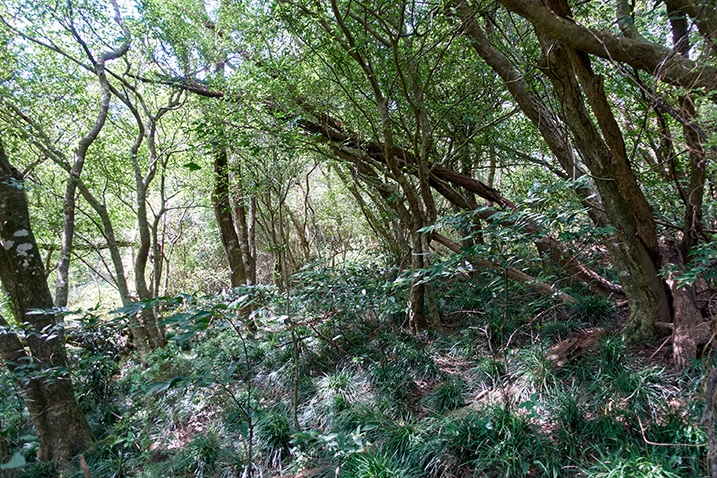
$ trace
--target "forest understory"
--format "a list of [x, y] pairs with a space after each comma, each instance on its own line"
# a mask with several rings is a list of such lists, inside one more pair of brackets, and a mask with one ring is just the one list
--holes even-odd
[[0, 0], [0, 478], [240, 477], [245, 478], [493, 478], [534, 477], [717, 478], [717, 356], [717, 4], [697, 0]]
[[[109, 315], [90, 312], [67, 318], [70, 353], [80, 406], [89, 419], [97, 441], [80, 459], [76, 458], [60, 472], [64, 477], [228, 477], [232, 476], [281, 477], [704, 477], [709, 467], [704, 379], [717, 360], [709, 349], [682, 371], [671, 370], [670, 341], [646, 345], [629, 344], [621, 334], [627, 314], [605, 299], [586, 295], [568, 307], [486, 275], [446, 280], [436, 290], [445, 326], [440, 330], [414, 334], [408, 328], [398, 272], [371, 264], [347, 264], [336, 268], [315, 267], [299, 273], [289, 294], [269, 287], [243, 287], [227, 295], [181, 296], [162, 300], [170, 344], [140, 361], [131, 347], [124, 322], [138, 307]], [[27, 462], [20, 469], [4, 471], [4, 477], [58, 476], [52, 465], [33, 460], [34, 440], [30, 421], [7, 374], [3, 375], [1, 414], [6, 420], [4, 443]], [[241, 312], [251, 305], [250, 319]]]

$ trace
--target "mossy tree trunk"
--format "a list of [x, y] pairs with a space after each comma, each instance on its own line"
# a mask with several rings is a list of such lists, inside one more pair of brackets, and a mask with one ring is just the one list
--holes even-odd
[[15, 329], [0, 317], [0, 355], [22, 390], [25, 402], [36, 429], [40, 443], [37, 457], [43, 461], [62, 462], [83, 450], [92, 439], [90, 428], [75, 399], [72, 382], [68, 372], [63, 333], [53, 308], [53, 300], [45, 276], [44, 266], [31, 228], [22, 175], [10, 163], [0, 143], [0, 238], [0, 281], [10, 300], [11, 307], [24, 339], [24, 344]]
[[[702, 318], [693, 295], [686, 289], [676, 287], [673, 279], [664, 281], [659, 272], [663, 266], [671, 264], [682, 265], [685, 261], [666, 238], [658, 239], [658, 230], [652, 210], [630, 163], [622, 132], [615, 118], [605, 90], [603, 76], [594, 73], [589, 55], [543, 33], [539, 33], [544, 53], [543, 67], [560, 99], [565, 122], [571, 131], [574, 143], [593, 177], [606, 214], [616, 231], [606, 244], [610, 250], [631, 309], [626, 335], [633, 340], [650, 340], [659, 335], [659, 324], [671, 324], [676, 365], [680, 366], [696, 354], [694, 334]], [[571, 13], [565, 0], [552, 0], [547, 3], [554, 12], [564, 12], [567, 17]], [[684, 237], [691, 237], [688, 230]], [[693, 149], [696, 142], [692, 137]]]

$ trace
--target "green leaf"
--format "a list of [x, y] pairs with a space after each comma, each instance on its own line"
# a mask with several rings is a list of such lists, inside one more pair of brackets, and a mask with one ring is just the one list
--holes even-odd
[[161, 382], [152, 384], [148, 386], [145, 390], [145, 396], [157, 394], [165, 391], [171, 388], [173, 388], [186, 382], [186, 377], [182, 376], [176, 376], [165, 382]]
[[0, 465], [0, 470], [13, 469], [22, 467], [26, 465], [26, 461], [24, 456], [17, 452], [16, 452], [8, 462]]
[[201, 166], [194, 162], [191, 162], [191, 161], [187, 163], [182, 166], [186, 168], [190, 170], [189, 171], [193, 172], [201, 169]]

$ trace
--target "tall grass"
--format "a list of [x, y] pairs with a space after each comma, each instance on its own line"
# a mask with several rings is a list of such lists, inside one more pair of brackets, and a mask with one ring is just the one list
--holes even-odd
[[[572, 308], [556, 308], [539, 301], [528, 308], [522, 306], [531, 297], [470, 291], [462, 302], [456, 283], [437, 288], [439, 303], [456, 311], [448, 329], [417, 337], [400, 328], [401, 296], [389, 301], [391, 275], [356, 266], [342, 270], [305, 272], [292, 300], [295, 340], [283, 317], [286, 305], [266, 290], [256, 315], [257, 331], [247, 332], [218, 297], [195, 301], [193, 307], [206, 306], [214, 315], [209, 325], [192, 334], [188, 323], [173, 343], [140, 362], [126, 355], [108, 386], [101, 384], [102, 395], [91, 395], [92, 381], [83, 382], [87, 395], [110, 412], [92, 415], [100, 442], [86, 457], [95, 476], [207, 476], [278, 476], [309, 470], [316, 476], [361, 478], [414, 477], [704, 477], [706, 435], [701, 422], [700, 379], [713, 364], [708, 356], [679, 375], [669, 371], [611, 332], [559, 365], [545, 358], [552, 346], [579, 327], [610, 326], [615, 311], [601, 299], [582, 300]], [[20, 440], [26, 423], [7, 391], [2, 391], [5, 430], [12, 449], [23, 451], [28, 461], [24, 476], [44, 476], [43, 465], [33, 461], [32, 441]], [[575, 322], [556, 332], [558, 318]], [[82, 477], [79, 467], [65, 472], [67, 477]]]

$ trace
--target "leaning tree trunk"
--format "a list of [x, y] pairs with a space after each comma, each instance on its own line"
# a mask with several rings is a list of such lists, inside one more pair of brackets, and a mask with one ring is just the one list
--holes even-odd
[[614, 118], [604, 90], [602, 77], [594, 73], [586, 54], [573, 50], [546, 36], [541, 36], [544, 46], [545, 58], [544, 69], [561, 101], [565, 122], [572, 132], [575, 145], [593, 176], [607, 216], [615, 229], [614, 237], [608, 239], [606, 245], [610, 251], [631, 309], [626, 334], [634, 340], [651, 340], [659, 334], [656, 323], [672, 323], [669, 295], [664, 283], [658, 274], [661, 264], [656, 225], [649, 205], [630, 166], [621, 131]]
[[233, 220], [230, 196], [228, 157], [226, 147], [220, 146], [214, 156], [214, 191], [212, 195], [212, 200], [216, 219], [225, 253], [228, 261], [230, 272], [230, 281], [233, 288], [247, 283], [247, 273], [244, 261], [243, 253]]
[[[0, 142], [0, 244], [0, 280], [10, 300], [10, 304], [16, 319], [23, 329], [28, 352], [17, 335], [5, 320], [0, 318], [0, 355], [22, 390], [25, 402], [36, 429], [40, 442], [38, 458], [43, 461], [61, 462], [82, 451], [92, 439], [90, 428], [76, 401], [70, 377], [66, 370], [67, 364], [62, 331], [53, 310], [53, 301], [45, 276], [43, 263], [31, 228], [22, 175], [11, 166]], [[28, 372], [21, 372], [16, 365], [20, 363], [31, 364], [35, 367]]]
[[90, 130], [80, 139], [74, 152], [73, 164], [67, 181], [63, 205], [63, 227], [62, 246], [57, 267], [56, 302], [57, 307], [67, 307], [69, 292], [69, 269], [74, 240], [76, 206], [75, 201], [78, 182], [84, 166], [89, 147], [95, 142], [104, 126], [109, 112], [111, 93], [111, 87], [107, 78], [106, 63], [124, 56], [129, 51], [131, 35], [121, 16], [116, 0], [110, 0], [114, 13], [114, 21], [122, 28], [123, 40], [118, 48], [100, 54], [97, 58], [93, 58], [87, 45], [73, 25], [70, 25], [70, 31], [77, 42], [88, 55], [100, 85], [101, 94], [98, 113]]

